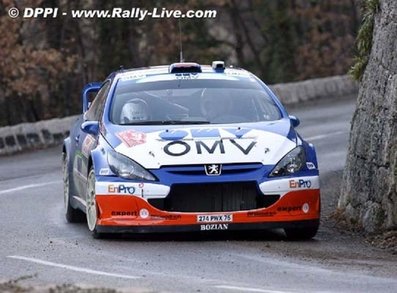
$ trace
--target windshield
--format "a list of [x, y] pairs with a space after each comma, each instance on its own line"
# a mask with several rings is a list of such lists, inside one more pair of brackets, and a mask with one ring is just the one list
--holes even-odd
[[232, 80], [213, 79], [163, 80], [145, 82], [145, 80], [119, 80], [112, 101], [110, 119], [114, 124], [127, 125], [195, 124], [227, 124], [256, 122], [277, 120], [281, 118], [279, 109], [258, 82], [251, 80], [241, 80], [236, 78]]

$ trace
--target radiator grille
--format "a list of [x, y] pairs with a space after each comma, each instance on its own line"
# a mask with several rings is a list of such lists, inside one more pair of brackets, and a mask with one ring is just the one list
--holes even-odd
[[269, 206], [279, 199], [279, 195], [264, 195], [258, 192], [257, 187], [255, 182], [245, 182], [241, 183], [222, 183], [200, 184], [176, 184], [171, 187], [170, 194], [164, 199], [149, 199], [149, 203], [159, 209], [167, 211], [184, 212], [206, 212], [237, 211], [250, 210]]

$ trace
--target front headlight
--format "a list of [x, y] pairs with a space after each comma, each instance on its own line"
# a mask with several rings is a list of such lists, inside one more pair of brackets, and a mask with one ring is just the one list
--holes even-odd
[[136, 162], [121, 154], [114, 151], [108, 151], [108, 163], [111, 170], [115, 174], [120, 177], [128, 179], [133, 179], [155, 181], [156, 179], [150, 172], [146, 170]]
[[282, 158], [278, 163], [270, 174], [269, 176], [271, 177], [276, 176], [283, 176], [292, 174], [300, 170], [301, 170], [305, 163], [306, 159], [305, 152], [303, 148], [304, 147], [298, 146], [291, 151]]

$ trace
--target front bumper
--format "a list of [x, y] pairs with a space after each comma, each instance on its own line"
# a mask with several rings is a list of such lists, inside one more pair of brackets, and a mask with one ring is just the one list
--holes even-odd
[[303, 189], [287, 191], [283, 195], [278, 201], [269, 207], [251, 210], [238, 211], [226, 212], [228, 211], [216, 212], [171, 212], [160, 210], [150, 205], [146, 199], [137, 195], [101, 194], [97, 194], [96, 198], [98, 209], [98, 215], [97, 228], [98, 232], [132, 232], [136, 233], [167, 232], [203, 231], [216, 230], [241, 230], [283, 228], [287, 228], [293, 226], [310, 226], [318, 224], [320, 216], [320, 190], [316, 188]]

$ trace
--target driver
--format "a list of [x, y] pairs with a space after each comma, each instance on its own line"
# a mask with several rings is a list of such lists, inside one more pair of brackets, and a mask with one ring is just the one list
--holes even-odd
[[232, 102], [225, 91], [222, 89], [213, 89], [205, 88], [201, 94], [200, 105], [202, 114], [206, 117], [209, 122], [219, 119], [219, 117], [224, 116], [230, 114], [232, 107]]
[[121, 111], [120, 119], [120, 123], [123, 124], [127, 124], [136, 121], [144, 121], [149, 119], [149, 108], [147, 102], [142, 99], [138, 98], [134, 98], [126, 102]]

